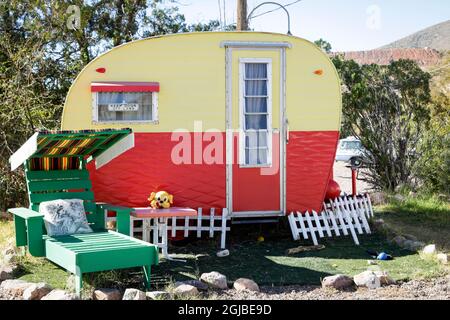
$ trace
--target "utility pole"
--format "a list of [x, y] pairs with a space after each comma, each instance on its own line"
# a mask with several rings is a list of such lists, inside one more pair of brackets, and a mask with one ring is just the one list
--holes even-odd
[[243, 31], [248, 30], [247, 11], [247, 0], [237, 0], [237, 31]]

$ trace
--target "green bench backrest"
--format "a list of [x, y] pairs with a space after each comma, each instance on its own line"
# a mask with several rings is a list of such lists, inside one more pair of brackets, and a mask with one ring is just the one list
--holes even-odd
[[39, 205], [41, 202], [61, 199], [80, 199], [84, 200], [84, 206], [87, 216], [89, 222], [98, 225], [93, 227], [103, 228], [102, 223], [103, 217], [97, 217], [100, 213], [96, 212], [96, 205], [94, 201], [94, 196], [88, 170], [82, 169], [80, 170], [64, 170], [42, 171], [27, 171], [26, 174], [30, 204], [30, 208], [35, 211], [39, 211]]

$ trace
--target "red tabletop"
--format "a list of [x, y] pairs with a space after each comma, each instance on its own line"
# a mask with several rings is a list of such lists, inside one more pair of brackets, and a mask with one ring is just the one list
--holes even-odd
[[153, 218], [166, 217], [193, 216], [197, 216], [197, 211], [191, 208], [179, 207], [172, 207], [165, 209], [156, 209], [149, 207], [144, 207], [140, 208], [134, 208], [131, 213], [132, 216], [138, 218]]

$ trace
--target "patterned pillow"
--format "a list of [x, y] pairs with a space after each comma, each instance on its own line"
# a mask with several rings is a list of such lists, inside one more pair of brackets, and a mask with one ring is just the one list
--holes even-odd
[[88, 224], [88, 223], [84, 209], [83, 200], [77, 199], [70, 199], [66, 200], [60, 200], [48, 201], [40, 203], [39, 210], [40, 213], [44, 214], [44, 221], [48, 236], [54, 236], [67, 235], [79, 233], [89, 233], [94, 232]]

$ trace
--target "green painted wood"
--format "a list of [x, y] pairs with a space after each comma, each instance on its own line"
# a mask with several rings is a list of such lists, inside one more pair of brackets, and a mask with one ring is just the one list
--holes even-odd
[[31, 255], [36, 257], [40, 257], [45, 256], [45, 250], [43, 236], [43, 227], [42, 229], [43, 221], [43, 217], [32, 217], [27, 220], [28, 234], [28, 249]]
[[28, 218], [43, 217], [43, 214], [40, 213], [26, 208], [20, 207], [22, 208], [16, 208], [8, 209], [8, 212], [12, 213], [13, 215], [18, 216], [26, 220], [30, 219]]
[[[27, 171], [27, 178], [31, 208], [38, 210], [40, 202], [52, 200], [77, 198], [84, 200], [84, 206], [87, 213], [87, 218], [95, 232], [87, 234], [80, 234], [58, 237], [51, 237], [45, 234], [43, 227], [43, 215], [35, 211], [25, 208], [17, 208], [8, 210], [14, 214], [16, 231], [16, 243], [21, 246], [28, 245], [30, 253], [35, 256], [43, 256], [72, 273], [76, 274], [76, 285], [77, 293], [81, 292], [83, 273], [135, 267], [143, 267], [146, 287], [150, 285], [151, 266], [159, 263], [157, 246], [129, 237], [130, 216], [131, 208], [93, 202], [94, 196], [93, 192], [89, 191], [92, 187], [87, 169], [81, 170], [57, 171]], [[105, 210], [116, 212], [118, 232], [105, 231]], [[74, 189], [87, 189], [87, 191], [81, 191], [68, 192]]]
[[83, 272], [96, 272], [106, 270], [128, 268], [147, 265], [153, 265], [155, 260], [155, 256], [157, 253], [157, 249], [149, 246], [149, 247], [142, 246], [138, 248], [122, 249], [105, 251], [81, 253], [76, 256], [78, 265], [82, 266]]
[[39, 180], [46, 180], [67, 179], [84, 179], [84, 180], [89, 178], [89, 172], [86, 170], [53, 170], [51, 171], [27, 171], [26, 175], [28, 180], [32, 181]]
[[[131, 238], [112, 231], [106, 231], [93, 233], [54, 237], [45, 236], [46, 252], [49, 259], [69, 270], [74, 273], [75, 269], [72, 265], [75, 259], [77, 264], [83, 272], [93, 272], [114, 269], [126, 268], [136, 266], [150, 266], [158, 263], [158, 251], [157, 247], [151, 244], [145, 243], [137, 239]], [[103, 239], [106, 244], [109, 238], [111, 242], [106, 246], [101, 246], [98, 250], [94, 250], [99, 238]], [[120, 240], [125, 241], [123, 244]], [[111, 244], [116, 242], [116, 245]], [[129, 247], [124, 244], [125, 242]]]
[[143, 266], [144, 280], [145, 289], [150, 290], [151, 284], [151, 265], [145, 265], [147, 266]]
[[31, 193], [30, 196], [30, 201], [33, 203], [38, 203], [46, 201], [50, 201], [60, 199], [75, 199], [88, 200], [93, 201], [94, 199], [94, 195], [92, 191], [85, 191], [83, 192], [60, 192], [38, 193]]
[[15, 233], [16, 241], [16, 245], [17, 247], [26, 246], [28, 242], [26, 228], [26, 220], [22, 217], [18, 215], [14, 215]]
[[32, 181], [28, 183], [29, 192], [44, 191], [54, 191], [76, 189], [92, 189], [92, 184], [90, 180], [58, 180], [56, 181]]
[[44, 235], [45, 248], [46, 252], [46, 258], [72, 273], [75, 274], [77, 265], [75, 252], [72, 251], [62, 246], [52, 238]]
[[116, 215], [117, 231], [125, 235], [130, 235], [130, 217], [131, 209], [119, 209], [121, 210], [116, 210]]
[[86, 212], [90, 212], [94, 214], [95, 214], [96, 210], [97, 210], [97, 206], [96, 203], [88, 201], [84, 201], [84, 208]]

